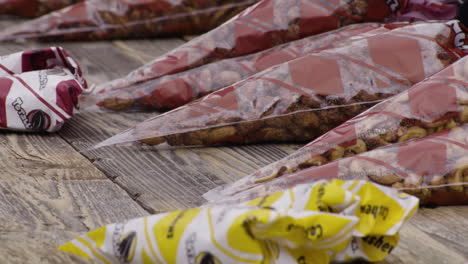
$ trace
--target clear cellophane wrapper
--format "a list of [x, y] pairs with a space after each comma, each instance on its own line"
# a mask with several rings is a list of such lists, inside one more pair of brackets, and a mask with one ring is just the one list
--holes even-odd
[[173, 74], [223, 59], [241, 56], [267, 49], [283, 43], [322, 33], [352, 24], [367, 22], [385, 22], [425, 20], [448, 20], [455, 19], [459, 10], [459, 4], [453, 1], [439, 0], [426, 1], [416, 0], [394, 0], [390, 1], [380, 0], [325, 1], [315, 0], [263, 0], [217, 28], [181, 46], [133, 71], [126, 76], [101, 85], [101, 89], [121, 88], [131, 86], [169, 74]]
[[121, 0], [87, 0], [27, 22], [6, 29], [0, 32], [0, 41], [32, 39], [48, 41], [68, 41], [101, 40], [131, 38], [162, 37], [203, 33], [217, 26], [259, 0], [192, 0], [176, 1], [154, 0], [137, 1]]
[[257, 143], [262, 142], [302, 142], [314, 139], [383, 100], [399, 93], [448, 66], [465, 54], [460, 48], [464, 45], [464, 38], [458, 38], [456, 29], [460, 29], [457, 20], [446, 23], [420, 23], [397, 28], [388, 32], [356, 40], [342, 47], [320, 51], [270, 68], [233, 85], [222, 89], [191, 103], [145, 121], [101, 143], [97, 147], [121, 143], [136, 142], [153, 145], [190, 146]]
[[232, 196], [213, 201], [213, 203], [234, 203], [251, 199], [251, 197], [265, 196], [289, 188], [298, 184], [303, 184], [325, 179], [366, 180], [397, 189], [420, 198], [421, 205], [468, 205], [468, 124], [465, 125], [431, 135], [387, 146], [334, 161], [321, 166], [307, 168], [266, 182]]
[[221, 197], [230, 196], [285, 175], [306, 169], [310, 167], [319, 166], [339, 159], [348, 157], [380, 147], [430, 135], [442, 131], [462, 126], [468, 122], [468, 58], [463, 58], [440, 72], [414, 86], [408, 90], [379, 104], [323, 135], [280, 161], [271, 164], [234, 183], [219, 187], [204, 195], [209, 200], [215, 200]]
[[[120, 87], [108, 90], [100, 87], [97, 88], [97, 95], [93, 94], [89, 97], [92, 101], [90, 110], [96, 106], [115, 111], [130, 110], [164, 110], [176, 108], [212, 92], [233, 84], [268, 68], [286, 62], [313, 52], [342, 45], [357, 38], [381, 33], [390, 30], [381, 24], [373, 23], [363, 23], [348, 26], [335, 30], [286, 43], [254, 54], [218, 61], [176, 74], [166, 76], [124, 88]], [[394, 27], [399, 25], [390, 25]]]
[[84, 0], [2, 0], [0, 3], [0, 15], [9, 15], [25, 17], [38, 17], [53, 11], [61, 9], [79, 2]]
[[78, 96], [87, 88], [87, 84], [77, 63], [67, 52], [60, 47], [47, 48], [22, 52], [0, 57], [0, 129], [35, 132], [54, 132], [60, 129], [65, 121], [73, 116], [78, 103]]
[[204, 264], [208, 263], [223, 264], [236, 263], [289, 264], [326, 264], [333, 260], [341, 260], [362, 259], [372, 261], [381, 261], [396, 248], [398, 240], [398, 232], [406, 220], [417, 211], [418, 199], [389, 188], [363, 181], [335, 181], [321, 181], [306, 185], [297, 186], [289, 190], [240, 204], [197, 208], [154, 215], [102, 227], [61, 246], [60, 250], [102, 263], [131, 263], [135, 264], [152, 263], [191, 263]]

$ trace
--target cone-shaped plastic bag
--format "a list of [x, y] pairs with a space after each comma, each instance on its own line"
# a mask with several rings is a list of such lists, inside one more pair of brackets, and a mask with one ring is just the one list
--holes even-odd
[[464, 54], [457, 45], [464, 46], [463, 31], [457, 32], [460, 28], [457, 20], [447, 23], [421, 23], [395, 29], [385, 33], [354, 41], [346, 46], [314, 53], [271, 68], [242, 81], [213, 93], [197, 101], [145, 121], [101, 143], [98, 147], [119, 143], [139, 141], [146, 144], [156, 145], [166, 143], [172, 146], [186, 146], [209, 145], [235, 143], [239, 144], [265, 142], [287, 142], [312, 140], [388, 97], [395, 95], [448, 66]]
[[449, 20], [454, 19], [457, 13], [459, 4], [455, 1], [449, 0], [432, 0], [428, 1], [412, 0], [357, 0], [347, 1], [341, 0], [263, 0], [256, 5], [246, 10], [228, 22], [213, 30], [179, 47], [130, 73], [126, 77], [118, 79], [102, 85], [102, 89], [125, 87], [137, 84], [147, 80], [183, 71], [218, 60], [245, 55], [267, 49], [286, 42], [328, 31], [351, 24], [366, 22], [389, 22], [405, 20]]
[[67, 52], [60, 47], [52, 47], [43, 49], [20, 52], [0, 57], [0, 130], [7, 130], [37, 132], [54, 132], [60, 129], [67, 119], [71, 118], [78, 103], [78, 96], [87, 88], [87, 84], [77, 63]]
[[176, 108], [207, 94], [233, 84], [252, 75], [275, 65], [286, 62], [313, 52], [339, 45], [358, 37], [381, 33], [390, 30], [376, 23], [364, 23], [349, 26], [274, 47], [254, 54], [223, 60], [198, 67], [194, 69], [148, 81], [134, 86], [109, 90], [100, 90], [97, 96], [93, 94], [89, 97], [97, 101], [97, 105], [112, 110], [152, 109], [159, 110]]
[[278, 191], [293, 187], [297, 184], [309, 183], [320, 180], [337, 178], [348, 180], [368, 180], [380, 184], [393, 187], [399, 190], [416, 196], [421, 199], [421, 205], [468, 205], [468, 124], [424, 137], [376, 149], [343, 159], [337, 160], [321, 166], [308, 168], [283, 176], [227, 198], [220, 198], [214, 203], [234, 202], [248, 200], [252, 197], [264, 196]]
[[205, 198], [213, 200], [240, 192], [278, 177], [314, 166], [319, 166], [341, 158], [348, 157], [383, 146], [429, 135], [438, 132], [460, 126], [468, 122], [468, 58], [467, 56], [438, 73], [412, 87], [408, 90], [381, 103], [332, 130], [295, 152], [281, 160], [271, 164], [244, 178], [232, 184], [219, 187], [205, 194]]
[[184, 264], [189, 263], [204, 264], [208, 263], [223, 264], [245, 263], [268, 264], [328, 264], [332, 260], [348, 260], [358, 258], [371, 261], [382, 261], [391, 253], [398, 243], [398, 232], [404, 223], [417, 211], [418, 199], [389, 188], [363, 181], [343, 181], [335, 180], [318, 182], [307, 185], [302, 185], [281, 193], [240, 204], [213, 207], [197, 208], [154, 215], [102, 227], [59, 247], [60, 250], [102, 263], [112, 264], [125, 263], [139, 264], [152, 263]]
[[134, 1], [122, 0], [88, 0], [13, 27], [8, 28], [0, 32], [0, 41], [24, 39], [34, 39], [54, 41], [73, 40], [101, 40], [121, 38], [133, 38], [175, 36], [203, 33], [217, 26], [259, 0], [195, 0], [177, 1], [155, 0]]
[[12, 15], [26, 17], [38, 17], [53, 11], [61, 9], [79, 2], [81, 2], [84, 0], [0, 0], [0, 15]]

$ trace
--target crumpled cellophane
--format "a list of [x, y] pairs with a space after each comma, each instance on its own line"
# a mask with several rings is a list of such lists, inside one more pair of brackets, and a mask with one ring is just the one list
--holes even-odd
[[299, 185], [289, 190], [240, 204], [198, 208], [154, 215], [102, 227], [61, 246], [60, 250], [108, 264], [116, 263], [168, 263], [227, 264], [231, 263], [294, 264], [326, 264], [333, 260], [347, 260], [359, 258], [371, 261], [382, 261], [395, 248], [398, 241], [398, 232], [404, 222], [418, 209], [418, 199], [389, 188], [364, 181], [321, 181], [306, 185]]
[[87, 87], [86, 81], [83, 77], [81, 69], [74, 59], [61, 47], [52, 47], [43, 49], [26, 51], [0, 57], [0, 129], [35, 132], [54, 132], [60, 129], [65, 121], [73, 116], [78, 103], [78, 97]]

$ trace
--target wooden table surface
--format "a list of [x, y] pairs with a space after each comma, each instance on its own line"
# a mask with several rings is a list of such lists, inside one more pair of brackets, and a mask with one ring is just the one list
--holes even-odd
[[[0, 132], [0, 263], [89, 263], [56, 250], [57, 246], [79, 235], [104, 225], [159, 212], [196, 206], [203, 202], [201, 194], [225, 182], [232, 182], [296, 150], [301, 145], [258, 145], [231, 147], [160, 150], [130, 146], [117, 146], [89, 151], [95, 144], [128, 127], [156, 114], [152, 113], [83, 113], [73, 117], [58, 134], [27, 134]], [[449, 264], [468, 263], [468, 206], [421, 209], [401, 231], [401, 240], [398, 247], [384, 263], [420, 263]], [[37, 43], [33, 42], [0, 44], [0, 55], [33, 48], [55, 45], [61, 45], [77, 59], [84, 70], [89, 82], [98, 84], [124, 75], [143, 64], [183, 43], [184, 39], [162, 39], [82, 43]], [[0, 25], [5, 26], [15, 22], [4, 19]]]

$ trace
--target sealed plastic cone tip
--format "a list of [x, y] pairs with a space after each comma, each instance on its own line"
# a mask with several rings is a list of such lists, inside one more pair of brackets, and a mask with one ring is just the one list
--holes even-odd
[[151, 145], [194, 146], [233, 144], [244, 144], [266, 142], [303, 142], [312, 140], [359, 114], [379, 102], [408, 89], [415, 84], [438, 72], [465, 55], [463, 32], [457, 21], [449, 22], [421, 23], [404, 26], [379, 34], [361, 38], [343, 46], [314, 53], [277, 65], [191, 103], [149, 119], [101, 143], [98, 147], [121, 143], [138, 142]]

